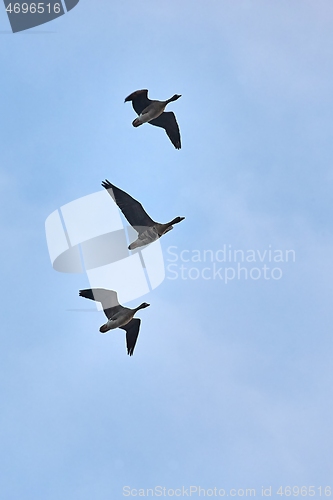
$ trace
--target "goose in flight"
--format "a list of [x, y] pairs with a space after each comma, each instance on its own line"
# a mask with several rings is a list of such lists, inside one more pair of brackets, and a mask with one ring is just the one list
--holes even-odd
[[101, 183], [102, 185], [108, 192], [120, 209], [129, 223], [138, 233], [138, 238], [129, 245], [128, 249], [132, 250], [139, 247], [149, 244], [156, 240], [169, 231], [173, 229], [173, 225], [178, 223], [185, 219], [185, 217], [177, 217], [167, 223], [163, 224], [156, 222], [150, 218], [140, 203], [125, 192], [109, 182], [107, 179]]
[[180, 98], [182, 96], [176, 94], [169, 99], [164, 101], [152, 100], [148, 99], [148, 92], [147, 88], [142, 90], [137, 90], [125, 98], [125, 102], [132, 101], [132, 105], [135, 111], [140, 116], [131, 123], [135, 128], [147, 122], [158, 127], [164, 128], [173, 145], [177, 149], [181, 149], [181, 143], [179, 127], [173, 112], [165, 112], [164, 110], [167, 104]]
[[101, 303], [105, 314], [108, 319], [107, 323], [101, 326], [99, 332], [104, 333], [112, 329], [120, 328], [126, 331], [127, 354], [132, 356], [134, 351], [139, 332], [141, 320], [133, 317], [138, 310], [148, 307], [150, 304], [144, 302], [137, 307], [133, 309], [121, 306], [118, 301], [117, 294], [115, 291], [99, 288], [94, 288], [92, 289], [79, 290], [79, 295], [86, 298], [97, 301]]

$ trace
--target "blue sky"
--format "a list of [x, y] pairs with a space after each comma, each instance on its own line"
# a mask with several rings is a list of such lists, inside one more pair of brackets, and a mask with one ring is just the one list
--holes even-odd
[[[77, 500], [123, 498], [122, 488], [187, 487], [197, 484], [204, 488], [255, 488], [259, 497], [262, 486], [272, 486], [273, 498], [279, 486], [332, 486], [332, 265], [332, 153], [333, 7], [330, 1], [211, 1], [110, 2], [81, 0], [71, 12], [41, 27], [12, 35], [4, 8], [0, 9], [2, 118], [0, 190], [2, 303], [1, 390], [1, 496], [6, 499]], [[165, 282], [143, 298], [152, 305], [139, 313], [143, 323], [133, 358], [126, 355], [124, 333], [120, 329], [103, 336], [97, 331], [104, 320], [103, 312], [70, 311], [86, 307], [77, 290], [90, 286], [86, 274], [59, 274], [51, 268], [43, 226], [50, 213], [75, 199], [96, 192], [105, 177], [140, 200], [153, 218], [166, 222], [178, 214], [187, 218], [161, 240], [167, 267], [170, 245], [181, 250], [219, 250], [225, 245], [244, 250], [294, 249], [296, 262], [281, 263], [282, 279], [237, 280], [171, 279], [167, 270]], [[181, 127], [182, 149], [176, 152], [163, 131], [146, 125], [134, 130], [131, 123], [136, 115], [124, 97], [139, 88], [149, 88], [150, 98], [165, 99], [178, 92], [183, 97], [171, 105]], [[205, 266], [193, 263], [200, 271]]]

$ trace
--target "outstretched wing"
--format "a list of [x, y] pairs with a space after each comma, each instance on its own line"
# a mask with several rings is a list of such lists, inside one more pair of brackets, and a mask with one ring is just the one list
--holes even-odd
[[138, 115], [140, 115], [145, 108], [152, 102], [148, 97], [148, 90], [146, 89], [141, 89], [143, 90], [138, 90], [134, 92], [125, 98], [125, 102], [126, 102], [132, 101], [132, 104], [133, 108]]
[[141, 320], [137, 318], [133, 318], [130, 322], [123, 326], [119, 327], [120, 328], [126, 331], [126, 335], [127, 353], [129, 356], [133, 355], [134, 350], [137, 340], [139, 332]]
[[120, 209], [129, 223], [140, 233], [144, 231], [148, 227], [154, 226], [157, 223], [151, 219], [144, 209], [140, 203], [125, 192], [112, 184], [107, 180], [102, 182], [103, 187], [108, 190], [108, 192]]
[[95, 288], [93, 289], [85, 289], [79, 291], [79, 296], [100, 302], [101, 302], [104, 312], [108, 319], [111, 319], [115, 314], [123, 309], [123, 305], [122, 307], [118, 302], [117, 293], [114, 291], [101, 288]]
[[172, 112], [164, 112], [159, 116], [147, 123], [166, 129], [165, 130], [172, 143], [176, 149], [181, 149], [181, 143], [180, 132], [178, 124], [176, 120], [175, 114]]

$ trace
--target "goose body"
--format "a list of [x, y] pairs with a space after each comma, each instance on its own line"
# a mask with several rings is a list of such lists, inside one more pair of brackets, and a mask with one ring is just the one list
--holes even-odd
[[155, 100], [156, 101], [151, 101], [151, 104], [144, 109], [139, 115], [139, 117], [134, 119], [132, 123], [133, 127], [137, 127], [154, 119], [161, 115], [164, 111], [166, 106], [169, 102], [165, 101], [164, 102]]
[[116, 328], [120, 328], [126, 331], [126, 336], [127, 352], [129, 356], [133, 355], [135, 346], [139, 332], [141, 320], [133, 317], [138, 310], [148, 307], [151, 304], [143, 303], [133, 309], [121, 306], [118, 301], [117, 294], [115, 291], [99, 288], [95, 288], [93, 289], [85, 289], [79, 291], [79, 296], [100, 302], [101, 302], [103, 309], [108, 321], [100, 327], [100, 332], [103, 333]]
[[152, 243], [172, 229], [173, 229], [173, 225], [178, 223], [185, 219], [185, 217], [177, 217], [170, 221], [164, 224], [158, 223], [151, 219], [144, 209], [142, 205], [128, 194], [111, 183], [107, 179], [101, 183], [102, 185], [108, 192], [120, 209], [129, 223], [138, 233], [138, 238], [127, 247], [131, 250]]
[[165, 108], [169, 103], [178, 99], [182, 96], [177, 94], [164, 101], [152, 100], [148, 98], [148, 89], [143, 89], [134, 92], [125, 98], [125, 102], [132, 101], [132, 105], [134, 109], [139, 116], [131, 123], [135, 128], [147, 122], [151, 124], [165, 129], [168, 136], [176, 149], [181, 149], [181, 143], [179, 127], [173, 112], [164, 112]]

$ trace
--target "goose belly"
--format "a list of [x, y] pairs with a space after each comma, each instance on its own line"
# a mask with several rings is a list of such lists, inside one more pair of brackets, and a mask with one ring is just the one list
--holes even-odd
[[121, 317], [114, 320], [111, 319], [106, 322], [108, 323], [106, 323], [100, 327], [100, 331], [101, 333], [105, 333], [110, 330], [118, 328], [118, 327], [126, 325], [132, 319], [133, 315], [129, 315], [125, 317]]
[[129, 249], [131, 250], [151, 243], [155, 241], [159, 238], [159, 235], [155, 227], [152, 227], [147, 229], [147, 230], [140, 234], [139, 238], [132, 243], [130, 244]]
[[164, 107], [160, 107], [151, 109], [146, 113], [143, 112], [140, 116], [139, 114], [139, 119], [141, 123], [145, 123], [150, 121], [156, 118], [162, 114], [164, 110], [165, 106]]

